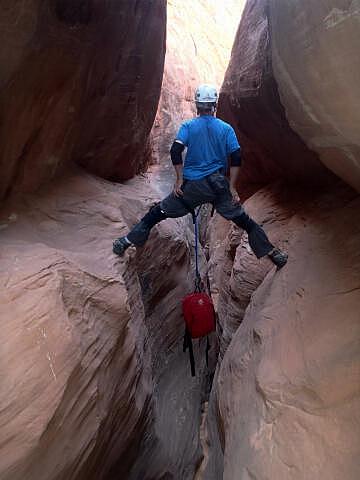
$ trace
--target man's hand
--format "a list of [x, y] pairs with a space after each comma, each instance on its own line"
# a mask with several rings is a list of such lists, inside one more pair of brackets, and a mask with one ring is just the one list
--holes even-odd
[[235, 187], [235, 185], [230, 184], [230, 190], [233, 198], [233, 202], [240, 202], [239, 194], [238, 193]]
[[176, 178], [173, 189], [173, 192], [176, 197], [182, 196], [183, 194], [183, 190], [182, 192], [181, 187], [183, 183], [183, 177], [182, 173], [183, 169], [183, 165], [181, 164], [176, 164], [174, 166], [176, 174]]
[[233, 197], [233, 201], [235, 202], [239, 202], [240, 201], [239, 196], [236, 190], [236, 186], [238, 175], [239, 175], [240, 167], [240, 166], [235, 165], [237, 166], [231, 166], [230, 171], [230, 189]]
[[181, 188], [183, 182], [182, 178], [177, 178], [176, 180], [173, 188], [173, 192], [176, 197], [183, 196], [183, 192]]

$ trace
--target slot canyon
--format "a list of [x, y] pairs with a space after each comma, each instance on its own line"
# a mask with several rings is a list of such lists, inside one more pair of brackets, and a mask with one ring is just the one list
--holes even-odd
[[[360, 469], [360, 0], [2, 0], [0, 15], [0, 283], [0, 480], [323, 480], [359, 480]], [[182, 121], [196, 116], [194, 90], [200, 83], [216, 84], [220, 93], [216, 116], [233, 125], [243, 151], [237, 190], [247, 212], [262, 225], [273, 242], [289, 254], [288, 263], [279, 271], [268, 258], [256, 259], [245, 232], [204, 205], [200, 217], [200, 273], [216, 308], [216, 331], [210, 335], [209, 365], [205, 360], [206, 342], [194, 341], [196, 376], [191, 377], [188, 354], [183, 352], [184, 323], [181, 299], [194, 289], [194, 233], [190, 215], [161, 222], [152, 231], [144, 247], [128, 249], [122, 258], [113, 254], [112, 241], [123, 234], [173, 188], [174, 176], [169, 150]]]

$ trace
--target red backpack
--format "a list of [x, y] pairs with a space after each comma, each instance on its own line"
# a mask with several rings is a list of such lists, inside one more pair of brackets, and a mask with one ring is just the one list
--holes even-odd
[[[183, 300], [183, 313], [185, 322], [184, 349], [185, 352], [188, 347], [189, 349], [191, 370], [192, 376], [195, 376], [195, 364], [192, 345], [192, 339], [206, 336], [210, 333], [215, 330], [215, 313], [213, 303], [210, 297], [206, 293], [200, 292], [194, 292], [196, 293], [188, 294]], [[209, 342], [207, 336], [206, 357], [206, 362], [208, 365], [208, 358]]]
[[183, 300], [183, 312], [185, 323], [185, 331], [183, 349], [184, 353], [188, 347], [189, 349], [191, 370], [192, 376], [195, 376], [195, 363], [192, 342], [193, 338], [207, 337], [206, 352], [206, 363], [208, 366], [208, 351], [210, 347], [209, 343], [208, 334], [215, 330], [215, 312], [213, 303], [211, 299], [207, 294], [202, 292], [201, 283], [201, 278], [199, 270], [198, 249], [198, 224], [197, 219], [200, 213], [201, 205], [197, 212], [181, 197], [179, 197], [185, 208], [191, 213], [194, 226], [195, 248], [195, 292], [186, 296]]

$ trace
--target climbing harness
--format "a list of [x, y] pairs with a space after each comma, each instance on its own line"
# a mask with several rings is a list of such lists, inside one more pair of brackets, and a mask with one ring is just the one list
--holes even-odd
[[190, 363], [192, 376], [195, 376], [195, 363], [192, 340], [194, 338], [201, 338], [206, 336], [206, 363], [208, 367], [208, 352], [210, 347], [208, 334], [215, 330], [215, 313], [213, 304], [211, 299], [206, 293], [202, 291], [201, 278], [199, 270], [199, 264], [198, 255], [199, 251], [198, 244], [199, 231], [198, 226], [198, 218], [201, 207], [199, 207], [196, 213], [194, 209], [189, 209], [192, 216], [194, 226], [195, 246], [195, 288], [193, 293], [187, 295], [183, 300], [183, 312], [185, 323], [185, 329], [183, 351], [189, 350]]

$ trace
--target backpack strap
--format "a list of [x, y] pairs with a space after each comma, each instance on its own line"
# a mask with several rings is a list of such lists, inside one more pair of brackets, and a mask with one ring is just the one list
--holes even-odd
[[188, 347], [189, 349], [189, 354], [191, 370], [191, 373], [194, 378], [195, 374], [195, 362], [193, 350], [192, 339], [189, 331], [188, 332], [188, 329], [185, 330], [183, 347], [183, 351], [184, 353]]

